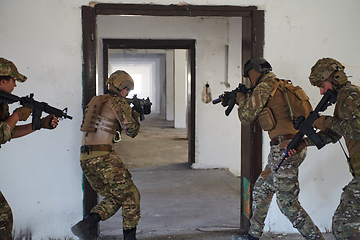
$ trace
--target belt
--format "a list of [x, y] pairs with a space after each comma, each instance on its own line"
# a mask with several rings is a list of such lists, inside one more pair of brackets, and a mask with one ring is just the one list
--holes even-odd
[[112, 151], [112, 146], [108, 145], [84, 145], [83, 147], [82, 145], [80, 149], [81, 153], [85, 153], [89, 154], [91, 150], [92, 151]]
[[287, 134], [287, 135], [280, 136], [274, 137], [276, 138], [271, 139], [270, 144], [270, 146], [277, 145], [284, 141], [292, 139], [295, 136], [291, 134]]

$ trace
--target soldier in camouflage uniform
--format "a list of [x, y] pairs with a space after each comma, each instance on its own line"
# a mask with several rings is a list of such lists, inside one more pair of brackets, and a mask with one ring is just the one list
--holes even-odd
[[122, 132], [131, 137], [135, 137], [138, 133], [140, 128], [140, 124], [138, 119], [140, 110], [132, 109], [125, 98], [134, 87], [134, 80], [124, 71], [116, 71], [107, 79], [108, 91], [103, 95], [93, 97], [86, 108], [81, 129], [84, 132], [82, 142], [80, 163], [85, 176], [92, 187], [97, 193], [105, 197], [100, 203], [98, 203], [84, 219], [72, 227], [72, 230], [75, 235], [86, 240], [93, 239], [91, 232], [100, 220], [104, 221], [112, 216], [122, 207], [123, 225], [123, 236], [124, 240], [136, 240], [136, 229], [140, 216], [140, 193], [131, 178], [131, 174], [119, 157], [112, 148], [113, 143], [120, 140]]
[[[31, 123], [23, 125], [16, 125], [18, 121], [26, 121], [32, 112], [30, 108], [20, 107], [15, 109], [12, 115], [10, 115], [8, 104], [0, 104], [0, 145], [4, 144], [12, 139], [24, 136], [33, 132]], [[10, 61], [0, 57], [0, 90], [9, 93], [13, 91], [16, 86], [16, 81], [21, 82], [26, 82], [27, 77], [19, 73], [15, 65]], [[12, 240], [12, 236], [13, 218], [11, 209], [2, 193], [0, 191], [0, 240]], [[42, 119], [42, 128], [54, 129], [58, 123], [58, 119], [52, 115], [50, 115]]]
[[233, 236], [233, 240], [258, 240], [263, 233], [264, 223], [273, 196], [276, 192], [276, 201], [279, 208], [284, 215], [289, 219], [292, 224], [302, 235], [306, 239], [324, 239], [321, 232], [300, 204], [298, 198], [299, 193], [298, 170], [306, 155], [306, 149], [303, 143], [298, 149], [299, 153], [285, 160], [279, 169], [275, 171], [281, 159], [281, 152], [294, 136], [298, 132], [293, 127], [291, 116], [288, 104], [282, 91], [277, 91], [273, 96], [275, 74], [272, 71], [271, 65], [263, 58], [251, 58], [244, 66], [244, 77], [249, 78], [251, 84], [254, 88], [253, 92], [249, 97], [243, 93], [237, 93], [238, 115], [242, 124], [249, 124], [258, 119], [263, 130], [268, 132], [270, 139], [270, 151], [266, 167], [258, 178], [253, 189], [253, 212], [250, 222], [250, 228], [247, 236]]
[[[312, 85], [319, 87], [321, 96], [329, 89], [337, 93], [337, 101], [333, 116], [321, 116], [314, 122], [313, 126], [321, 130], [318, 134], [325, 143], [336, 143], [343, 135], [349, 154], [349, 168], [354, 178], [343, 188], [343, 192], [341, 196], [340, 203], [333, 216], [332, 229], [336, 239], [344, 239], [351, 240], [360, 239], [360, 87], [354, 85], [349, 81], [344, 71], [344, 66], [336, 60], [331, 58], [324, 58], [318, 60], [311, 70], [309, 80]], [[309, 139], [307, 139], [308, 145], [313, 147], [314, 143]]]

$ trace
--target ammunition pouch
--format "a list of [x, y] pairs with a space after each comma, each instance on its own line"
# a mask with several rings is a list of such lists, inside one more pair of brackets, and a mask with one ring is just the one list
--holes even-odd
[[262, 129], [265, 131], [269, 131], [275, 128], [276, 126], [276, 122], [273, 114], [270, 108], [269, 107], [265, 107], [260, 114], [258, 118], [258, 120]]

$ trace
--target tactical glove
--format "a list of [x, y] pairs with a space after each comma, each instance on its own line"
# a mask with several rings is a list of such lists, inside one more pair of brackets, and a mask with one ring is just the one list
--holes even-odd
[[234, 98], [233, 93], [231, 92], [224, 92], [224, 93], [221, 98], [221, 103], [223, 107], [227, 107], [229, 104], [232, 98]]
[[327, 121], [331, 119], [331, 117], [323, 115], [321, 116], [317, 119], [314, 121], [313, 126], [313, 127], [322, 131], [325, 131], [327, 129], [326, 124]]
[[32, 110], [28, 108], [24, 107], [20, 107], [16, 109], [15, 108], [14, 113], [16, 112], [17, 113], [19, 117], [19, 121], [26, 121], [32, 112]]
[[236, 104], [239, 105], [240, 100], [246, 98], [247, 98], [247, 94], [242, 92], [238, 92], [236, 96]]
[[144, 108], [137, 104], [138, 105], [134, 105], [132, 108], [132, 110], [135, 110], [138, 114], [139, 112], [139, 116], [140, 115], [144, 114]]
[[52, 121], [55, 116], [53, 115], [48, 115], [48, 116], [41, 119], [42, 124], [41, 128], [49, 129], [53, 129], [57, 126], [53, 127], [51, 124]]
[[137, 111], [133, 110], [132, 113], [133, 118], [138, 119], [140, 115]]

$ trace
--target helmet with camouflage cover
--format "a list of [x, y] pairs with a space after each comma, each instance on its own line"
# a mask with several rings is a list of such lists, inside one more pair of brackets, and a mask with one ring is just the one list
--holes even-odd
[[[309, 78], [310, 83], [314, 86], [318, 86], [320, 84], [325, 81], [328, 81], [332, 84], [335, 89], [336, 90], [340, 88], [348, 82], [348, 78], [344, 72], [345, 66], [336, 60], [331, 58], [322, 58], [317, 61], [315, 65], [311, 68], [311, 72]], [[333, 74], [333, 75], [332, 79], [335, 81], [330, 81], [330, 76]]]
[[124, 71], [120, 70], [118, 70], [111, 74], [109, 78], [107, 79], [106, 84], [110, 85], [109, 86], [109, 89], [113, 89], [111, 88], [114, 87], [118, 90], [116, 91], [122, 91], [125, 87], [129, 89], [129, 90], [133, 90], [134, 88], [134, 82], [132, 78], [129, 74]]
[[10, 77], [20, 82], [25, 82], [27, 79], [27, 77], [19, 73], [14, 63], [4, 58], [0, 58], [0, 77]]

